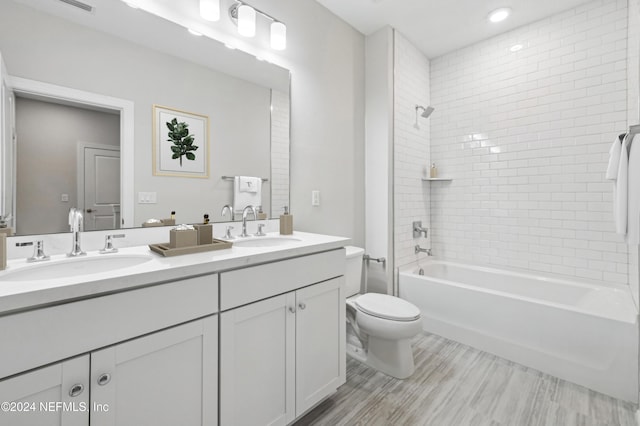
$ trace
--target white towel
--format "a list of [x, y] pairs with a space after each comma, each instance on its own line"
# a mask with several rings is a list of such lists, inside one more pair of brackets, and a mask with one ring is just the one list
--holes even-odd
[[625, 235], [627, 232], [627, 219], [628, 207], [627, 203], [628, 197], [628, 181], [629, 159], [628, 160], [629, 146], [634, 138], [628, 136], [623, 140], [614, 191], [614, 208], [616, 231], [617, 234]]
[[619, 164], [620, 160], [621, 150], [626, 135], [623, 134], [615, 138], [615, 140], [612, 145], [609, 151], [609, 161], [608, 166], [605, 177], [608, 180], [616, 180], [617, 178]]
[[[629, 245], [636, 245], [640, 244], [640, 136], [636, 134], [633, 138], [633, 142], [629, 142], [623, 149], [622, 154], [623, 157], [627, 152], [624, 148], [628, 148], [628, 162], [627, 183], [626, 187], [627, 191], [627, 235], [626, 240]], [[630, 140], [629, 136], [627, 139]]]
[[255, 207], [262, 205], [262, 199], [261, 192], [262, 180], [259, 178], [253, 178], [257, 180], [257, 184], [254, 192], [243, 191], [241, 187], [241, 180], [247, 177], [241, 176], [234, 176], [234, 197], [233, 206], [235, 214], [242, 214], [242, 210], [247, 206], [252, 205]]
[[262, 182], [261, 178], [256, 177], [240, 176], [239, 183], [239, 192], [249, 192], [253, 193], [257, 192], [260, 188]]

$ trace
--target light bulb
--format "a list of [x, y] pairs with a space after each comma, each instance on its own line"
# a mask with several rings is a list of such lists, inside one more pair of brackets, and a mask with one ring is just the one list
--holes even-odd
[[286, 50], [286, 25], [280, 22], [275, 21], [271, 23], [270, 30], [271, 34], [270, 41], [271, 47], [276, 50]]
[[256, 28], [256, 11], [250, 6], [242, 4], [237, 8], [238, 18], [238, 32], [242, 35], [247, 37], [251, 37], [255, 36]]

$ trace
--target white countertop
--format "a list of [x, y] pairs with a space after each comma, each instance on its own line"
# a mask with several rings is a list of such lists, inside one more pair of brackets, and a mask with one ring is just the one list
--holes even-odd
[[[0, 315], [46, 305], [57, 304], [69, 301], [161, 283], [194, 276], [208, 274], [330, 250], [340, 248], [350, 243], [348, 238], [299, 232], [294, 232], [291, 236], [300, 240], [282, 246], [266, 247], [240, 247], [172, 257], [163, 257], [153, 252], [146, 246], [121, 248], [116, 255], [147, 255], [152, 256], [151, 260], [136, 266], [110, 271], [63, 278], [29, 281], [10, 281], [11, 273], [18, 270], [68, 260], [65, 255], [51, 256], [51, 260], [38, 263], [27, 263], [25, 259], [9, 261], [5, 271], [0, 272]], [[94, 251], [81, 258], [111, 256]], [[279, 233], [267, 233], [269, 237], [279, 236]], [[251, 237], [257, 239], [263, 237]]]

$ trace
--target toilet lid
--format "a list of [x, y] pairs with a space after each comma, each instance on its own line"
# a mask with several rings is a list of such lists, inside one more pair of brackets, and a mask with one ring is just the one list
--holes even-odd
[[370, 315], [386, 319], [400, 321], [412, 321], [420, 318], [420, 310], [414, 305], [400, 298], [384, 294], [372, 293], [367, 293], [357, 298], [354, 302], [361, 311]]

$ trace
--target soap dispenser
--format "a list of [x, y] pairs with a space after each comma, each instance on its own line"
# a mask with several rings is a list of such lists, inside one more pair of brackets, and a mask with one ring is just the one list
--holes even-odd
[[293, 216], [290, 214], [287, 206], [284, 206], [284, 213], [280, 217], [280, 235], [291, 235], [293, 232]]

